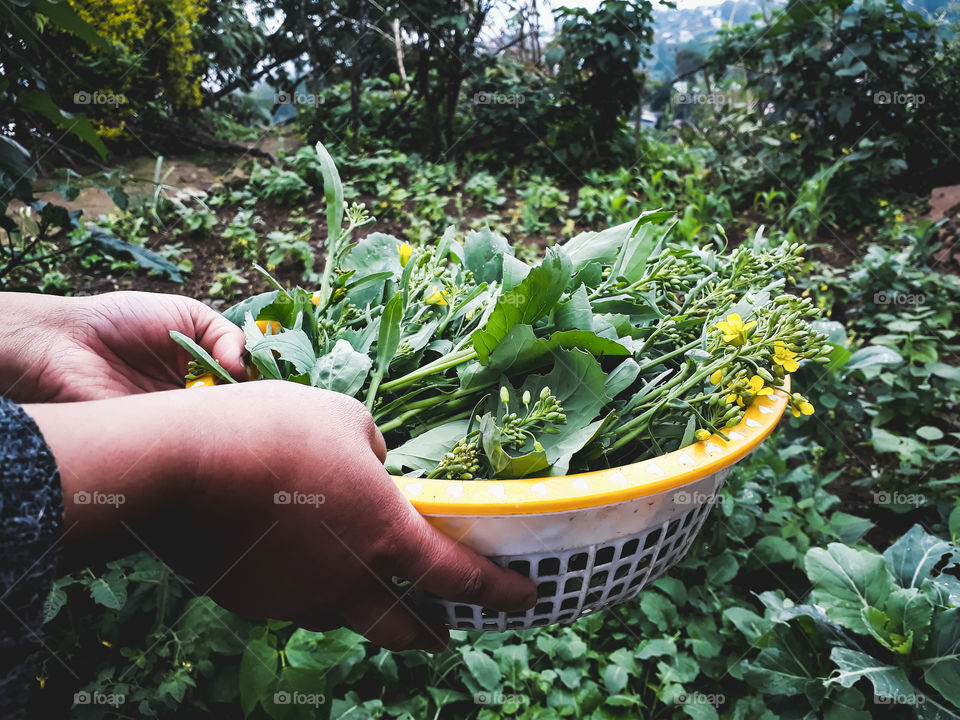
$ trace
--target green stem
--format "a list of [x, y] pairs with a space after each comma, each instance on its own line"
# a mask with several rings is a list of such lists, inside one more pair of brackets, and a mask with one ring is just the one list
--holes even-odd
[[378, 372], [373, 377], [366, 396], [366, 406], [368, 411], [372, 412], [373, 406], [375, 402], [377, 392], [382, 379], [382, 373]]
[[698, 339], [691, 342], [664, 355], [651, 359], [640, 365], [640, 371], [648, 369], [664, 362], [678, 355], [685, 353], [690, 350], [695, 348], [701, 341]]
[[435, 373], [441, 372], [476, 358], [478, 353], [472, 348], [448, 354], [404, 376], [383, 384], [381, 389], [388, 391], [404, 387], [422, 378]]

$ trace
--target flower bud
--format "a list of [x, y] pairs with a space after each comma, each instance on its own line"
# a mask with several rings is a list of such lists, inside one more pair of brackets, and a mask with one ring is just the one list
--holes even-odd
[[500, 399], [503, 404], [508, 404], [510, 399], [510, 395], [508, 390], [505, 386], [501, 386], [500, 391]]

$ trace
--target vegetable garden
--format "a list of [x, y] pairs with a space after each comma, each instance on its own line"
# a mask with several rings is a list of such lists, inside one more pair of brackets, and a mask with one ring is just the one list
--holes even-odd
[[[392, 475], [478, 483], [599, 471], [729, 440], [753, 403], [783, 396], [788, 412], [773, 434], [734, 467], [685, 557], [630, 600], [565, 624], [482, 633], [453, 629], [449, 648], [437, 653], [383, 651], [346, 628], [321, 633], [225, 611], [147, 551], [58, 579], [44, 607], [46, 631], [32, 704], [37, 717], [466, 718], [732, 718], [960, 718], [960, 250], [960, 129], [954, 112], [960, 57], [952, 12], [867, 0], [757, 6], [754, 18], [683, 49], [665, 76], [650, 49], [668, 29], [650, 3], [608, 0], [592, 8], [557, 9], [549, 29], [529, 2], [467, 2], [311, 5], [157, 2], [138, 25], [111, 25], [123, 3], [26, 1], [1, 9], [0, 99], [12, 120], [0, 135], [0, 275], [4, 289], [66, 294], [142, 289], [198, 296], [244, 329], [252, 377], [280, 378], [346, 393], [365, 403], [386, 438]], [[179, 338], [195, 359], [184, 382], [192, 386], [235, 381], [188, 338]], [[70, 41], [80, 74], [64, 77], [48, 43]], [[126, 95], [123, 103], [76, 105], [75, 93]], [[212, 168], [203, 187], [186, 178], [189, 167]], [[103, 212], [80, 214], [91, 197], [110, 198]], [[147, 147], [152, 174], [128, 172]], [[654, 128], [641, 123], [641, 109], [661, 113]]]

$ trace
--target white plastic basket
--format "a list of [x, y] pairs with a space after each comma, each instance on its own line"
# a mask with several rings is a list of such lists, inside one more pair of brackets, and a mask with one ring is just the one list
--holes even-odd
[[741, 424], [725, 432], [728, 440], [715, 436], [678, 451], [630, 466], [570, 476], [504, 481], [454, 481], [395, 477], [396, 482], [415, 506], [436, 528], [501, 565], [532, 578], [538, 586], [538, 604], [526, 612], [505, 613], [443, 599], [415, 590], [415, 600], [427, 613], [440, 615], [450, 628], [499, 632], [573, 622], [578, 617], [628, 600], [686, 556], [733, 465], [756, 447], [773, 430], [787, 405], [785, 392], [758, 398], [748, 409]]

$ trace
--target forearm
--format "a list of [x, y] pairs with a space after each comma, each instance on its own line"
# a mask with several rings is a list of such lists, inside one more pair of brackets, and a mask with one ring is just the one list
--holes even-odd
[[191, 431], [185, 418], [195, 417], [188, 391], [173, 391], [87, 402], [25, 405], [23, 409], [34, 418], [56, 459], [61, 475], [64, 511], [64, 559], [68, 565], [78, 567], [143, 549], [157, 527], [170, 523], [176, 499], [186, 480], [196, 472], [196, 454], [190, 449]]
[[23, 293], [2, 292], [0, 296], [0, 314], [4, 319], [0, 327], [0, 394], [17, 402], [37, 402], [43, 400], [39, 382], [46, 368], [54, 360], [49, 356], [57, 334], [62, 332], [61, 320], [72, 300], [64, 298]]

